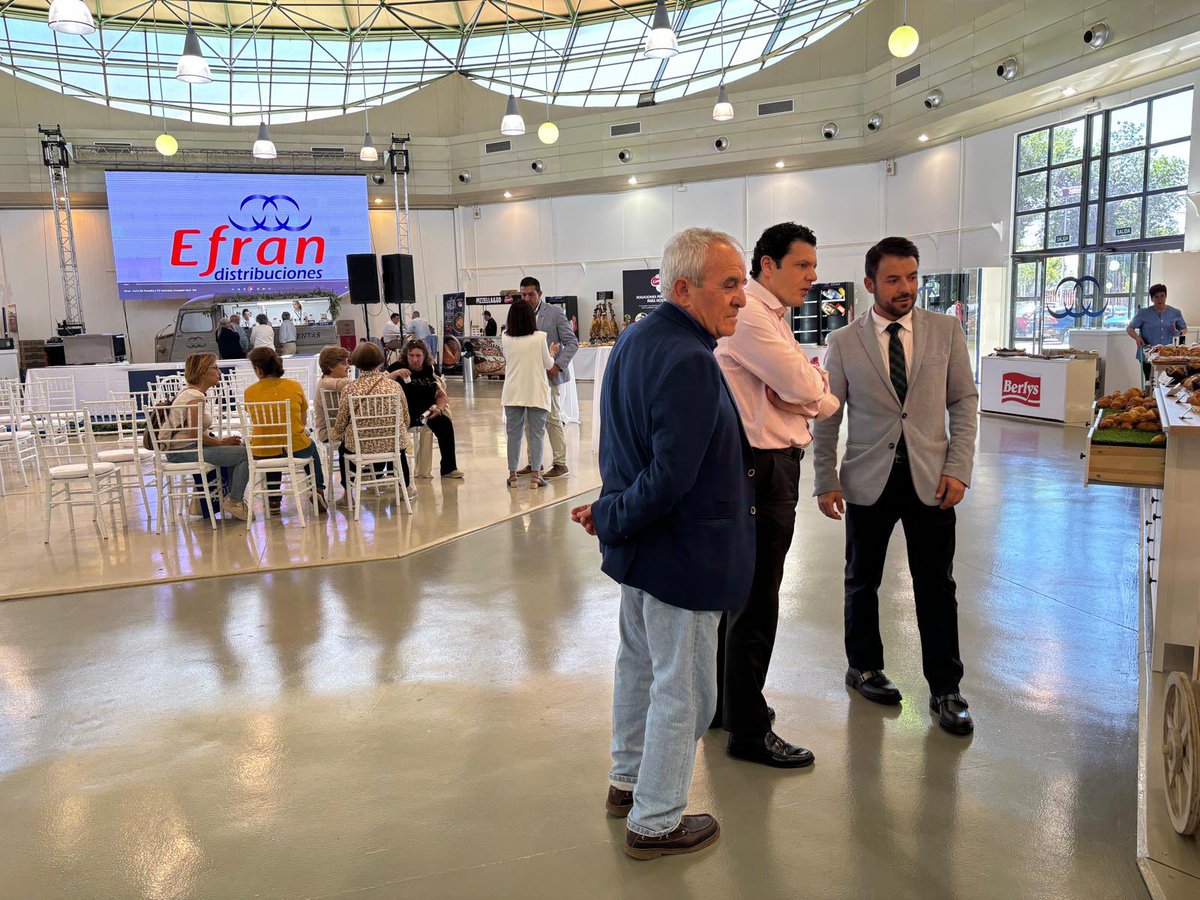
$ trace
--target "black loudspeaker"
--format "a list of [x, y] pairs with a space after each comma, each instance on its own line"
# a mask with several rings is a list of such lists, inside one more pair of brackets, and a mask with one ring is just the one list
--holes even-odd
[[380, 303], [378, 262], [375, 254], [347, 254], [346, 259], [350, 298], [351, 303], [357, 305], [370, 305]]
[[382, 256], [384, 299], [385, 303], [416, 304], [413, 258], [410, 254], [387, 254]]

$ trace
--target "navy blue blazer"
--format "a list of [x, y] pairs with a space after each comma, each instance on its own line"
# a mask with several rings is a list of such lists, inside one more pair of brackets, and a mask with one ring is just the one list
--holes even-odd
[[715, 340], [682, 309], [666, 301], [650, 315], [625, 330], [615, 346], [604, 377], [601, 405], [600, 469], [603, 482], [600, 498], [591, 506], [603, 558], [602, 570], [617, 582], [643, 590], [664, 603], [691, 610], [739, 610], [746, 604], [754, 572], [755, 534], [752, 452], [741, 424], [736, 404], [714, 357]]

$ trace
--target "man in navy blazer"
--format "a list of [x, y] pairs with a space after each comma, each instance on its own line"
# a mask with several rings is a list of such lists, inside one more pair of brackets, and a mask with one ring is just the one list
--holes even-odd
[[608, 364], [602, 394], [600, 450], [601, 495], [594, 503], [572, 510], [573, 518], [601, 540], [602, 570], [621, 585], [620, 642], [616, 665], [613, 719], [613, 765], [606, 807], [611, 816], [628, 817], [624, 852], [638, 860], [698, 851], [717, 841], [720, 827], [711, 815], [684, 815], [698, 740], [710, 724], [716, 705], [716, 648], [720, 614], [743, 607], [752, 583], [755, 554], [753, 459], [732, 395], [713, 354], [717, 338], [732, 334], [745, 301], [745, 254], [731, 235], [693, 227], [673, 236], [663, 252], [660, 276], [667, 302], [621, 335]]

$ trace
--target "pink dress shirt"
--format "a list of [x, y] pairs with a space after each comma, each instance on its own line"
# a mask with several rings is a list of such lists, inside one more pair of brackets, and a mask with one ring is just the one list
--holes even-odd
[[[751, 446], [758, 449], [803, 448], [811, 442], [809, 420], [826, 418], [838, 409], [839, 401], [830, 393], [828, 373], [810, 361], [795, 340], [787, 315], [788, 309], [771, 293], [751, 277], [745, 286], [746, 306], [739, 312], [735, 334], [719, 340], [715, 355], [732, 391]], [[785, 403], [792, 405], [793, 411], [780, 410], [767, 399], [767, 387], [772, 388]]]

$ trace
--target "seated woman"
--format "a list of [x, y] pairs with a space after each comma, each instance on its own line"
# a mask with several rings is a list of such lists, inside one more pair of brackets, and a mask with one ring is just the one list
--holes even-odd
[[[317, 490], [318, 507], [321, 512], [326, 511], [325, 485], [321, 462], [316, 446], [305, 430], [308, 402], [300, 382], [284, 377], [283, 363], [271, 347], [257, 347], [249, 353], [248, 358], [259, 380], [245, 389], [244, 398], [247, 403], [286, 401], [290, 406], [293, 457], [311, 458]], [[258, 458], [269, 458], [281, 455], [272, 448], [261, 449], [255, 446], [256, 440], [252, 437], [251, 452]], [[275, 489], [281, 481], [279, 474], [269, 474], [267, 476], [268, 486]], [[272, 496], [268, 500], [272, 508], [278, 508], [280, 497]]]
[[316, 395], [314, 399], [314, 422], [317, 439], [323, 443], [329, 441], [329, 429], [332, 423], [328, 422], [324, 401], [326, 392], [335, 392], [339, 394], [349, 385], [353, 383], [353, 379], [349, 377], [349, 362], [351, 354], [340, 346], [330, 346], [322, 349], [317, 361], [322, 374], [316, 385]]
[[417, 422], [424, 416], [424, 423], [437, 438], [441, 456], [440, 473], [443, 478], [462, 479], [464, 474], [457, 466], [454, 431], [452, 422], [447, 411], [448, 396], [434, 371], [428, 348], [424, 341], [412, 340], [405, 347], [403, 362], [394, 364], [389, 368], [398, 375], [410, 410], [414, 411]]
[[[358, 346], [350, 357], [350, 362], [358, 371], [358, 378], [343, 390], [337, 418], [331, 429], [332, 438], [341, 442], [339, 448], [342, 482], [346, 485], [346, 454], [389, 452], [393, 447], [393, 442], [367, 439], [361, 447], [351, 425], [350, 396], [396, 394], [399, 398], [398, 404], [402, 425], [400, 440], [402, 472], [410, 501], [418, 497], [412, 482], [405, 452], [408, 446], [409, 409], [403, 392], [396, 382], [396, 376], [382, 370], [384, 360], [383, 353], [376, 344], [363, 342]], [[337, 503], [349, 504], [349, 493], [345, 490]]]
[[[166, 452], [167, 461], [177, 463], [196, 461], [196, 429], [198, 425], [203, 431], [202, 461], [221, 468], [229, 485], [228, 495], [223, 502], [224, 508], [238, 519], [245, 520], [249, 514], [243, 499], [248, 479], [248, 461], [239, 436], [220, 438], [211, 435], [212, 420], [207, 411], [206, 396], [208, 391], [219, 383], [221, 376], [216, 356], [210, 353], [193, 353], [186, 358], [184, 375], [187, 385], [173, 400], [163, 425], [158, 429], [160, 444]], [[199, 510], [206, 518], [210, 517], [205, 502], [201, 500]], [[215, 504], [214, 513], [220, 511], [220, 504]]]

